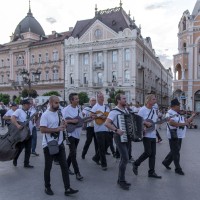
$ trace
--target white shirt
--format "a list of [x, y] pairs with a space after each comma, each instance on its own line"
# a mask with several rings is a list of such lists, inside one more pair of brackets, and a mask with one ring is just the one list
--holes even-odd
[[[29, 111], [26, 111], [22, 109], [18, 109], [11, 115], [14, 116], [15, 116], [17, 120], [17, 121], [22, 122], [28, 121], [27, 120], [28, 115], [31, 115], [29, 117], [33, 116], [32, 115]], [[31, 122], [31, 121], [29, 121], [29, 129], [32, 130], [31, 127], [32, 129]]]
[[[35, 121], [34, 123], [32, 119], [29, 124], [30, 130], [32, 132], [34, 126], [36, 126], [36, 125]], [[36, 109], [32, 106], [29, 110], [29, 112], [31, 113], [31, 117], [36, 111]]]
[[[155, 109], [154, 108], [150, 109], [149, 109], [145, 106], [144, 106], [139, 110], [138, 115], [142, 116], [145, 121], [147, 118], [153, 120], [153, 122], [156, 122], [158, 117]], [[156, 130], [151, 131], [153, 132], [145, 133], [144, 137], [151, 138], [156, 138]], [[150, 115], [148, 114], [150, 113]], [[149, 115], [149, 118], [148, 116]]]
[[[82, 113], [80, 108], [78, 107], [75, 108], [70, 105], [68, 105], [68, 106], [64, 108], [62, 112], [63, 116], [64, 119], [68, 118], [72, 118], [73, 119], [79, 115], [82, 119], [83, 118]], [[68, 136], [71, 136], [75, 138], [80, 139], [81, 131], [82, 131], [82, 127], [77, 127], [73, 132], [69, 133], [68, 132]]]
[[[97, 103], [93, 106], [93, 107], [91, 111], [95, 113], [95, 112], [100, 111], [103, 113], [105, 112], [109, 112], [110, 111], [109, 107], [105, 106], [106, 105], [101, 105]], [[108, 131], [108, 129], [104, 124], [104, 123], [100, 125], [96, 124], [94, 120], [94, 130], [95, 132], [99, 132]]]
[[[42, 115], [40, 121], [40, 126], [42, 126], [50, 128], [57, 128], [59, 125], [59, 119], [58, 114], [57, 112], [53, 112], [49, 110], [46, 110]], [[47, 141], [49, 142], [50, 141], [54, 140], [58, 140], [58, 144], [60, 145], [63, 141], [63, 134], [60, 130], [59, 138], [53, 139], [55, 138], [50, 136], [52, 135], [48, 133], [46, 134], [43, 134], [42, 146], [44, 149], [47, 145]], [[46, 137], [44, 136], [46, 135]], [[47, 140], [45, 139], [47, 138]]]
[[[119, 108], [117, 106], [113, 109], [118, 109], [118, 110], [111, 110], [107, 118], [111, 120], [116, 127], [119, 128], [118, 125], [118, 123], [117, 116], [123, 113], [119, 112], [122, 111], [124, 113], [128, 113], [126, 114], [130, 113], [125, 109], [123, 110]], [[117, 111], [119, 110], [120, 110], [121, 111]]]
[[[174, 122], [181, 123], [185, 123], [185, 118], [177, 113], [177, 112], [171, 109], [167, 112], [166, 117], [169, 117], [173, 115], [177, 115], [174, 117], [170, 119], [174, 121]], [[171, 126], [168, 124], [171, 130], [172, 129], [177, 129], [177, 132], [178, 138], [185, 138], [186, 132], [186, 126], [182, 129], [172, 126]], [[171, 134], [170, 134], [168, 126], [167, 127], [167, 136], [170, 140], [171, 137]]]
[[11, 116], [13, 116], [11, 115], [15, 112], [11, 109], [9, 109], [5, 114], [5, 116], [9, 116], [7, 117]]

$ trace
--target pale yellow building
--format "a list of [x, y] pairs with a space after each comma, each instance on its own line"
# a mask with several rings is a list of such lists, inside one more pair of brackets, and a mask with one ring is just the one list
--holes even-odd
[[193, 10], [192, 15], [187, 9], [183, 14], [181, 18], [178, 26], [179, 30], [178, 35], [178, 54], [174, 55], [174, 71], [175, 77], [173, 82], [174, 86], [174, 91], [173, 96], [178, 98], [181, 102], [182, 109], [187, 109], [191, 110], [200, 111], [200, 0], [197, 0]]

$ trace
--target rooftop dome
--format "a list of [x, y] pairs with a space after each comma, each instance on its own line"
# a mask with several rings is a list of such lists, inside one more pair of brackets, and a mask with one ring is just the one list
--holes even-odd
[[34, 18], [32, 12], [31, 14], [31, 10], [29, 6], [29, 13], [28, 11], [27, 15], [17, 26], [14, 33], [14, 37], [13, 40], [18, 40], [16, 39], [20, 38], [22, 33], [31, 32], [41, 36], [44, 36], [45, 35], [44, 31], [42, 27], [36, 19]]

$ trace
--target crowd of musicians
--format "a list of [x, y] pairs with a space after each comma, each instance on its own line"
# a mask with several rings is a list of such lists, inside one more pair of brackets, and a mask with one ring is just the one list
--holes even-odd
[[[70, 104], [65, 107], [61, 107], [58, 96], [51, 96], [47, 104], [42, 107], [39, 112], [34, 106], [33, 100], [29, 99], [22, 100], [22, 105], [19, 109], [16, 104], [12, 103], [10, 109], [2, 116], [7, 122], [8, 128], [12, 122], [20, 131], [24, 127], [17, 122], [24, 122], [34, 115], [34, 118], [29, 121], [29, 137], [25, 140], [17, 144], [18, 151], [13, 161], [14, 166], [18, 166], [18, 159], [23, 149], [25, 150], [24, 161], [24, 168], [31, 168], [35, 167], [29, 163], [31, 153], [38, 157], [40, 155], [36, 153], [37, 131], [37, 124], [38, 120], [40, 131], [43, 135], [42, 145], [43, 149], [45, 163], [44, 170], [44, 182], [45, 192], [48, 196], [55, 194], [51, 188], [51, 169], [54, 162], [59, 164], [61, 169], [64, 186], [65, 195], [77, 193], [78, 189], [73, 189], [70, 184], [70, 175], [74, 175], [79, 182], [84, 180], [78, 164], [77, 150], [83, 127], [86, 129], [86, 140], [82, 151], [81, 158], [85, 159], [87, 153], [92, 140], [94, 141], [94, 154], [91, 159], [104, 171], [108, 170], [107, 160], [108, 148], [110, 148], [115, 158], [120, 158], [118, 174], [117, 178], [117, 183], [122, 190], [129, 190], [132, 184], [127, 181], [126, 172], [127, 165], [131, 160], [133, 173], [138, 176], [139, 171], [139, 167], [147, 158], [149, 163], [148, 173], [148, 177], [152, 178], [161, 179], [162, 177], [156, 173], [155, 169], [156, 155], [156, 138], [158, 134], [159, 125], [158, 120], [162, 123], [162, 119], [159, 119], [159, 110], [156, 101], [156, 96], [153, 94], [147, 94], [144, 105], [141, 108], [138, 103], [133, 107], [127, 106], [126, 96], [121, 93], [117, 94], [115, 98], [116, 107], [111, 109], [105, 102], [103, 93], [99, 92], [96, 97], [90, 98], [89, 105], [82, 109], [79, 105], [79, 98], [77, 93], [70, 93], [69, 98]], [[180, 165], [180, 152], [182, 140], [185, 136], [186, 132], [186, 128], [192, 121], [195, 116], [194, 112], [189, 119], [179, 114], [180, 108], [180, 103], [177, 99], [173, 99], [166, 114], [167, 128], [167, 135], [169, 142], [169, 152], [164, 159], [162, 163], [167, 170], [171, 170], [171, 163], [174, 162], [175, 168], [175, 172], [179, 175], [185, 175]], [[132, 141], [137, 141], [144, 145], [144, 150], [138, 158], [134, 160], [131, 155], [132, 149]], [[53, 140], [57, 141], [59, 147], [59, 151], [56, 155], [51, 155], [48, 147], [48, 143]], [[177, 137], [172, 139], [171, 130], [176, 130]], [[81, 121], [83, 125], [78, 125]], [[66, 146], [69, 150], [65, 150]], [[69, 154], [66, 156], [66, 151]], [[64, 142], [66, 140], [67, 144]]]

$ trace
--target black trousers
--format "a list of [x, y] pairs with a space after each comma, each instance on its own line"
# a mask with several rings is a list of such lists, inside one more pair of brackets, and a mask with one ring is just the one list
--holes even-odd
[[97, 141], [94, 130], [94, 127], [87, 127], [86, 130], [86, 140], [83, 148], [82, 155], [86, 156], [84, 155], [86, 155], [90, 145], [92, 141], [93, 138], [94, 140], [95, 154], [97, 154], [98, 146]]
[[143, 137], [144, 153], [135, 161], [135, 165], [138, 166], [145, 160], [148, 158], [149, 158], [149, 169], [148, 173], [151, 174], [155, 172], [155, 164], [156, 148], [156, 138], [151, 138]]
[[45, 187], [51, 187], [50, 180], [50, 175], [52, 167], [52, 163], [54, 158], [55, 157], [58, 162], [59, 162], [62, 174], [63, 181], [65, 190], [69, 188], [70, 187], [70, 183], [68, 171], [68, 167], [66, 157], [65, 148], [63, 142], [60, 146], [59, 144], [59, 153], [53, 156], [49, 154], [48, 146], [43, 149], [45, 161], [44, 175]]
[[95, 133], [98, 145], [98, 149], [97, 153], [93, 158], [97, 161], [101, 160], [99, 161], [101, 161], [101, 166], [103, 167], [107, 167], [106, 152], [106, 148], [107, 150], [106, 144], [108, 144], [108, 134], [110, 134], [106, 131], [101, 131], [103, 132], [97, 132]]
[[75, 138], [71, 136], [69, 137], [68, 137], [70, 144], [68, 145], [69, 147], [69, 154], [67, 160], [68, 166], [69, 168], [72, 162], [72, 165], [74, 169], [74, 173], [76, 174], [80, 172], [79, 169], [76, 157], [77, 153], [77, 148], [79, 141], [79, 139]]
[[176, 172], [177, 171], [182, 170], [180, 164], [180, 151], [182, 142], [182, 138], [177, 138], [179, 139], [169, 139], [170, 152], [168, 154], [165, 158], [163, 162], [165, 164], [168, 166], [172, 163], [173, 160], [174, 162]]
[[24, 164], [24, 165], [28, 165], [29, 163], [31, 152], [32, 136], [30, 136], [29, 139], [22, 142], [19, 142], [16, 147], [19, 149], [14, 159], [16, 161], [17, 161], [19, 156], [21, 153], [23, 149], [25, 149]]

